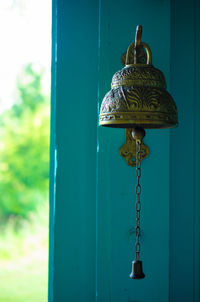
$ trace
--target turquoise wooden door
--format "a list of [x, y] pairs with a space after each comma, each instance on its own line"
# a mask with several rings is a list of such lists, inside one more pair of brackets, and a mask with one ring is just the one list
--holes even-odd
[[[79, 302], [142, 302], [165, 301], [178, 302], [199, 301], [199, 187], [199, 138], [198, 134], [199, 118], [199, 90], [198, 86], [199, 72], [199, 1], [148, 1], [80, 0], [74, 1], [54, 0], [53, 5], [52, 114], [51, 133], [50, 242], [49, 301], [58, 302], [72, 301]], [[136, 24], [143, 24], [143, 40], [150, 45], [153, 55], [153, 65], [164, 72], [169, 90], [178, 104], [180, 125], [176, 130], [149, 130], [146, 134], [145, 143], [150, 147], [150, 155], [142, 164], [142, 258], [146, 276], [144, 280], [135, 281], [130, 279], [131, 262], [134, 258], [134, 235], [132, 231], [135, 224], [135, 169], [127, 166], [123, 158], [119, 157], [119, 148], [124, 142], [124, 129], [98, 128], [98, 111], [102, 98], [109, 89], [113, 73], [122, 67], [120, 60], [127, 47], [134, 39]]]

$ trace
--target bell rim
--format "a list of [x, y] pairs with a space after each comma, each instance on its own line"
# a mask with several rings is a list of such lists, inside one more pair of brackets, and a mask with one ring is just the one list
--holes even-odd
[[99, 126], [101, 126], [109, 128], [120, 128], [124, 129], [131, 128], [140, 127], [146, 129], [170, 129], [178, 127], [178, 122], [176, 123], [172, 123], [164, 124], [152, 122], [152, 124], [148, 124], [144, 122], [141, 121], [137, 123], [132, 122], [128, 123], [129, 122], [125, 123], [123, 122], [119, 123], [103, 122], [99, 123]]
[[177, 121], [177, 123], [173, 123], [163, 124], [159, 123], [155, 124], [155, 122], [151, 124], [150, 123], [148, 124], [142, 121], [140, 121], [136, 123], [134, 122], [125, 123], [123, 122], [119, 123], [115, 123], [103, 122], [99, 123], [99, 126], [101, 126], [109, 128], [120, 128], [124, 129], [131, 128], [140, 127], [146, 129], [166, 129], [177, 128], [179, 124]]
[[168, 113], [159, 112], [142, 112], [138, 113], [137, 111], [135, 112], [117, 112], [100, 114], [99, 119], [99, 126], [102, 126], [114, 128], [132, 128], [140, 126], [143, 128], [148, 129], [161, 129], [174, 128], [178, 126], [178, 118], [176, 114], [174, 113], [173, 115]]
[[140, 279], [144, 279], [145, 278], [145, 274], [144, 273], [139, 275], [136, 274], [132, 275], [130, 273], [129, 277], [132, 279], [139, 280]]

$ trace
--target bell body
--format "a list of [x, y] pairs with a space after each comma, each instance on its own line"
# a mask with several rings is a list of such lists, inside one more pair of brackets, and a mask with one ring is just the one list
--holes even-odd
[[115, 73], [112, 80], [111, 89], [105, 96], [101, 105], [99, 120], [99, 124], [103, 126], [125, 128], [133, 128], [137, 126], [144, 128], [170, 128], [176, 126], [178, 122], [176, 105], [171, 95], [167, 92], [165, 79], [163, 73], [149, 64], [132, 64], [125, 67], [121, 70]]
[[166, 89], [166, 82], [163, 73], [152, 65], [152, 56], [151, 51], [148, 45], [141, 41], [141, 26], [140, 31], [136, 31], [136, 41], [129, 46], [126, 54], [125, 67], [114, 74], [111, 85], [111, 89], [105, 96], [101, 105], [99, 119], [99, 125], [118, 128], [133, 128], [137, 127], [144, 128], [171, 128], [177, 126], [178, 122], [177, 111], [176, 105], [173, 99]]

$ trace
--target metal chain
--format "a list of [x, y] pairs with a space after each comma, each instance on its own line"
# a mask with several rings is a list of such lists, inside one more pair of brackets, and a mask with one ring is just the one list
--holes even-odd
[[137, 139], [136, 140], [136, 175], [137, 179], [136, 190], [136, 226], [135, 230], [136, 234], [136, 241], [135, 248], [136, 256], [136, 260], [139, 260], [140, 248], [140, 241], [139, 243], [140, 237], [140, 215], [141, 205], [140, 201], [141, 187], [140, 183], [141, 171], [141, 141]]

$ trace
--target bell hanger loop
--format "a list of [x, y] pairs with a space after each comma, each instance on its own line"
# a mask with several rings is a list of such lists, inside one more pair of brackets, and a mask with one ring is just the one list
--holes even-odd
[[[142, 34], [142, 27], [143, 26], [139, 25], [136, 27], [135, 42], [131, 44], [128, 48], [126, 55], [125, 66], [131, 66], [139, 63], [138, 60], [138, 56], [140, 48], [141, 47], [143, 47], [145, 49], [147, 57], [147, 61], [146, 63], [147, 65], [151, 65], [152, 63], [152, 54], [149, 45], [144, 42], [141, 42]], [[133, 62], [131, 62], [131, 52], [133, 48], [134, 56]]]

